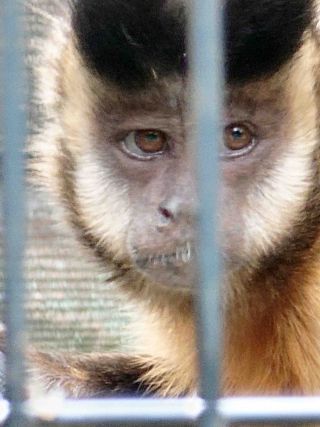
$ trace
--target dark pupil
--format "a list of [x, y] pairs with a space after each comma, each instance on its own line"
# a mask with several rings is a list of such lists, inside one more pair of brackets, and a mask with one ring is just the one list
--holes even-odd
[[147, 139], [151, 141], [150, 142], [156, 141], [159, 137], [160, 136], [156, 133], [149, 132], [151, 133], [147, 133], [146, 136]]
[[236, 127], [232, 129], [232, 136], [233, 138], [238, 140], [243, 138], [244, 134], [244, 133], [243, 129], [239, 128], [240, 127]]

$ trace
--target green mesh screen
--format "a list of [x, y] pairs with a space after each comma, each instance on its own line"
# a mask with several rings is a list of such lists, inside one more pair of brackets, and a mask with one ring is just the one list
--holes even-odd
[[[28, 194], [28, 231], [25, 266], [27, 289], [27, 299], [26, 303], [29, 328], [30, 340], [39, 347], [46, 349], [60, 348], [66, 350], [81, 350], [85, 351], [112, 350], [122, 347], [126, 340], [126, 326], [128, 319], [128, 310], [125, 303], [118, 294], [115, 286], [106, 282], [107, 275], [89, 255], [75, 240], [71, 232], [56, 219], [55, 210], [51, 205], [47, 195], [31, 190]], [[3, 311], [3, 274], [1, 274], [1, 311]], [[1, 224], [1, 239], [3, 235], [3, 228]], [[3, 254], [1, 249], [1, 259]]]

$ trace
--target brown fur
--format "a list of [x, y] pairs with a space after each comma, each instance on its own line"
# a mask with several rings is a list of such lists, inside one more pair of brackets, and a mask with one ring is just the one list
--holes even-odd
[[153, 363], [149, 358], [119, 354], [74, 354], [52, 353], [50, 354], [34, 351], [29, 353], [28, 357], [33, 366], [30, 371], [33, 377], [37, 378], [45, 389], [41, 391], [56, 389], [62, 389], [66, 397], [74, 397], [78, 398], [93, 397], [97, 398], [124, 395], [122, 396], [148, 395], [151, 391], [148, 385], [141, 380], [145, 371], [149, 369], [152, 365], [157, 363], [156, 359]]
[[[142, 251], [160, 249], [164, 255], [171, 240], [180, 242], [183, 235], [193, 236], [194, 223], [191, 214], [167, 236], [163, 233], [158, 247], [155, 242], [159, 234], [152, 234], [156, 220], [154, 210], [175, 184], [188, 202], [194, 198], [194, 183], [180, 179], [190, 168], [190, 157], [173, 169], [157, 170], [160, 182], [147, 200], [139, 199], [149, 187], [145, 182], [151, 173], [147, 166], [139, 164], [139, 179], [126, 163], [119, 172], [110, 147], [105, 155], [107, 142], [120, 125], [128, 130], [140, 128], [159, 128], [174, 132], [179, 144], [194, 126], [188, 115], [189, 82], [173, 77], [158, 81], [157, 76], [149, 91], [125, 93], [114, 85], [103, 82], [86, 68], [78, 53], [67, 16], [63, 27], [54, 21], [54, 31], [47, 41], [49, 57], [42, 58], [42, 66], [37, 68], [38, 94], [46, 119], [38, 137], [31, 141], [30, 150], [35, 153], [32, 171], [65, 207], [66, 216], [82, 242], [93, 250], [104, 265], [112, 266], [114, 279], [136, 305], [139, 312], [139, 322], [132, 327], [137, 341], [133, 356], [116, 355], [62, 356], [34, 354], [35, 376], [40, 377], [47, 386], [61, 386], [70, 396], [104, 395], [135, 390], [152, 391], [163, 396], [177, 396], [196, 393], [198, 386], [197, 352], [192, 291], [188, 289], [174, 289], [166, 286], [165, 280], [156, 281], [137, 269], [128, 247], [128, 229], [138, 241]], [[226, 116], [240, 120], [251, 119], [262, 125], [261, 145], [250, 157], [222, 164], [222, 198], [220, 215], [222, 224], [222, 254], [227, 260], [227, 267], [223, 277], [223, 300], [224, 332], [221, 395], [315, 394], [320, 391], [320, 242], [318, 230], [320, 215], [319, 176], [319, 52], [316, 13], [315, 28], [305, 33], [302, 48], [272, 77], [229, 88]], [[151, 215], [143, 216], [143, 211], [149, 203]], [[135, 180], [137, 188], [132, 190], [129, 183]]]

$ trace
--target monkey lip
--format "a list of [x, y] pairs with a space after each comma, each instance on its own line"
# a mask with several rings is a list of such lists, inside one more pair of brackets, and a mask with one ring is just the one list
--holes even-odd
[[146, 256], [140, 256], [142, 255], [138, 252], [135, 253], [134, 260], [137, 266], [142, 269], [159, 268], [182, 267], [192, 261], [194, 257], [194, 246], [190, 242], [186, 242], [186, 243], [177, 247], [174, 251], [167, 253], [154, 254], [150, 254]]

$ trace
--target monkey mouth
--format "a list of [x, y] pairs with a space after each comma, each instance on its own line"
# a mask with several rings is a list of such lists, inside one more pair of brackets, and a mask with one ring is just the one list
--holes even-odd
[[137, 269], [147, 278], [152, 282], [166, 287], [190, 291], [196, 285], [196, 268], [195, 264], [196, 256], [196, 249], [194, 243], [188, 240], [183, 243], [180, 242], [175, 245], [168, 245], [167, 248], [161, 248], [161, 252], [156, 252], [155, 249], [147, 248], [132, 248], [132, 259], [135, 264]]
[[135, 251], [134, 261], [138, 267], [142, 269], [155, 268], [163, 268], [182, 267], [185, 265], [190, 263], [194, 258], [194, 252], [195, 254], [194, 246], [189, 241], [184, 244], [177, 246], [175, 250], [171, 252], [167, 253], [153, 254], [148, 254], [147, 256], [143, 256], [137, 251]]

